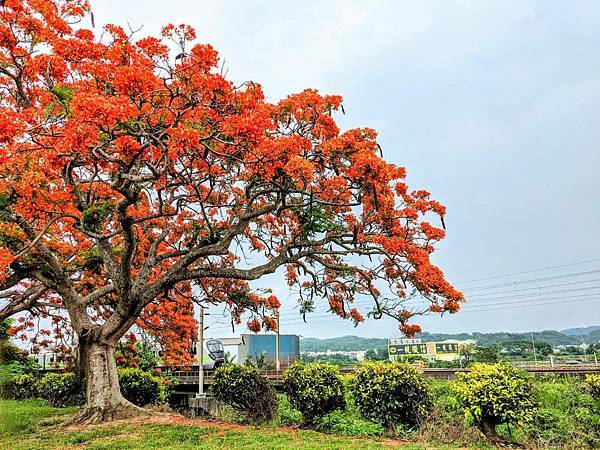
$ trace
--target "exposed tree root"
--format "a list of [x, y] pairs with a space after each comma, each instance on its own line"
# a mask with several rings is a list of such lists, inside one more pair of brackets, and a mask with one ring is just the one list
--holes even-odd
[[153, 412], [136, 406], [129, 402], [124, 402], [115, 405], [103, 406], [87, 406], [73, 417], [62, 424], [62, 427], [67, 427], [75, 425], [90, 425], [117, 420], [127, 419], [139, 417], [149, 417], [155, 414]]

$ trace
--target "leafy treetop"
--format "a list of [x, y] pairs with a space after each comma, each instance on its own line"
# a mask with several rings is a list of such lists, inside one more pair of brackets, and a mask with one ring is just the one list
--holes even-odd
[[[280, 306], [278, 298], [253, 290], [249, 283], [283, 266], [288, 284], [297, 290], [303, 314], [310, 311], [316, 297], [325, 298], [334, 314], [360, 322], [364, 317], [352, 304], [359, 294], [373, 298], [373, 314], [397, 318], [402, 332], [410, 336], [421, 329], [409, 321], [417, 314], [456, 312], [463, 297], [429, 259], [437, 242], [444, 237], [444, 231], [430, 223], [432, 216], [444, 217], [446, 210], [424, 190], [410, 191], [405, 182], [405, 169], [386, 162], [381, 156], [374, 129], [365, 128], [340, 131], [332, 115], [341, 108], [342, 98], [308, 89], [273, 103], [266, 100], [261, 86], [250, 82], [237, 86], [221, 74], [217, 52], [209, 44], [194, 44], [195, 31], [187, 25], [167, 25], [160, 36], [140, 37], [115, 25], [106, 25], [100, 37], [82, 25], [90, 9], [86, 0], [6, 0], [0, 10], [0, 270], [0, 318], [27, 312], [15, 332], [22, 333], [40, 317], [51, 317], [56, 336], [66, 336], [65, 311], [73, 331], [114, 343], [135, 324], [153, 330], [174, 355], [183, 355], [195, 330], [192, 300], [226, 304], [235, 323], [241, 323], [243, 311], [252, 313], [249, 325], [254, 331], [277, 326], [270, 312]], [[405, 301], [416, 295], [426, 300], [425, 306], [409, 308]], [[192, 298], [192, 286], [201, 294]]]

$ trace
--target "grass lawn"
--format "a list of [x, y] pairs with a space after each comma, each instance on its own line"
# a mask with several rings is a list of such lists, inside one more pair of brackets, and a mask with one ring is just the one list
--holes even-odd
[[[97, 449], [188, 449], [196, 448], [209, 449], [283, 449], [287, 448], [302, 449], [378, 449], [382, 448], [431, 449], [431, 445], [417, 444], [374, 438], [356, 438], [331, 435], [311, 431], [280, 427], [250, 427], [218, 422], [187, 419], [175, 416], [158, 417], [146, 422], [122, 423], [67, 430], [57, 429], [56, 426], [75, 412], [76, 408], [59, 409], [50, 407], [40, 400], [18, 401], [0, 400], [0, 449], [71, 449], [76, 448]], [[434, 447], [448, 449], [453, 447]]]

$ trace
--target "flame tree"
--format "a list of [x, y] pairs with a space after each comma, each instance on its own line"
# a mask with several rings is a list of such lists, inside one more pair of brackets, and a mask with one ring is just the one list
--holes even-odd
[[[193, 327], [192, 287], [202, 301], [227, 306], [238, 324], [244, 312], [250, 312], [249, 328], [254, 331], [277, 326], [268, 312], [280, 306], [275, 295], [262, 295], [248, 283], [282, 268], [289, 286], [297, 291], [302, 313], [309, 312], [316, 298], [324, 298], [333, 313], [359, 323], [364, 318], [352, 303], [357, 296], [369, 296], [373, 306], [369, 314], [397, 318], [402, 332], [410, 336], [421, 329], [409, 320], [417, 314], [456, 312], [463, 297], [429, 260], [435, 243], [444, 237], [444, 231], [426, 221], [428, 217], [444, 218], [445, 208], [422, 190], [410, 191], [405, 184], [405, 169], [386, 162], [381, 156], [374, 129], [363, 128], [341, 132], [331, 115], [341, 108], [341, 97], [306, 90], [275, 103], [267, 102], [258, 83], [235, 85], [219, 72], [217, 52], [209, 45], [196, 43], [192, 27], [167, 25], [159, 37], [140, 37], [115, 25], [106, 26], [99, 38], [81, 24], [91, 11], [85, 0], [5, 0], [0, 15], [0, 318], [21, 315], [21, 332], [37, 318], [48, 318], [60, 337], [70, 329], [76, 335], [86, 383], [86, 406], [74, 420], [91, 423], [141, 412], [120, 395], [113, 351], [119, 340], [136, 323], [151, 330], [175, 350]], [[420, 308], [408, 307], [406, 301], [415, 296], [425, 301]]]

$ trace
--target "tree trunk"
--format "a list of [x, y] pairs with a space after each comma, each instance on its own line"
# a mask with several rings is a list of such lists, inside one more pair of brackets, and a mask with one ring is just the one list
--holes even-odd
[[499, 435], [497, 433], [496, 429], [496, 425], [494, 421], [484, 418], [483, 418], [480, 425], [481, 430], [487, 438], [493, 441], [496, 441], [500, 439]]
[[83, 372], [85, 376], [86, 396], [86, 402], [83, 409], [66, 424], [91, 424], [149, 414], [148, 412], [125, 399], [120, 392], [115, 356], [115, 346], [93, 342], [80, 336], [79, 351]]

